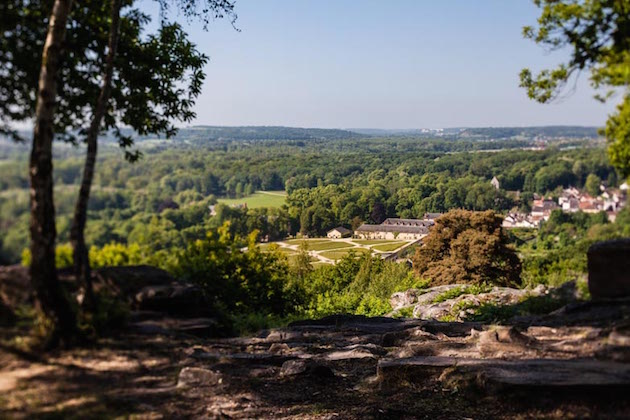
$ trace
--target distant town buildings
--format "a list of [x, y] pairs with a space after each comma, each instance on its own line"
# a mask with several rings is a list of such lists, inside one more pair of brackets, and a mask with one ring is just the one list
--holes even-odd
[[550, 198], [535, 196], [532, 204], [532, 208], [529, 214], [514, 212], [510, 212], [505, 218], [503, 222], [503, 227], [509, 228], [524, 227], [539, 227], [542, 222], [548, 220], [553, 210], [559, 209], [565, 212], [571, 213], [581, 211], [587, 213], [597, 213], [602, 211], [606, 212], [610, 221], [614, 221], [618, 212], [623, 208], [626, 202], [627, 190], [627, 184], [624, 183], [619, 189], [600, 187], [601, 193], [598, 197], [593, 197], [573, 187], [565, 188], [558, 198], [557, 202]]
[[539, 227], [537, 223], [533, 221], [530, 215], [515, 213], [509, 213], [504, 219], [503, 223], [503, 227], [510, 228], [518, 228], [516, 227], [525, 228], [534, 228]]

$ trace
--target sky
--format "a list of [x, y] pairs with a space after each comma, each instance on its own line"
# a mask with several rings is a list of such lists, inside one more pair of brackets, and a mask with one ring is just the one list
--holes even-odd
[[[330, 128], [380, 128], [397, 129], [478, 126], [603, 125], [615, 102], [603, 105], [595, 100], [586, 74], [581, 75], [573, 92], [570, 88], [563, 99], [550, 104], [539, 104], [530, 100], [519, 86], [519, 72], [524, 66], [536, 70], [556, 65], [568, 56], [567, 51], [550, 53], [522, 36], [522, 26], [535, 24], [539, 11], [530, 0], [379, 0], [236, 0], [237, 31], [225, 20], [215, 20], [205, 32], [200, 23], [172, 13], [170, 17], [182, 23], [199, 50], [210, 56], [203, 92], [197, 101], [195, 125], [275, 125]], [[155, 15], [157, 10], [154, 0], [145, 0], [140, 4], [143, 10]]]

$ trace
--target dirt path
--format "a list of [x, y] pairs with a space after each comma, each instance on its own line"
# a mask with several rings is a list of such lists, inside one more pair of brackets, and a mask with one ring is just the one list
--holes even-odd
[[[586, 326], [548, 327], [539, 326], [518, 330], [473, 324], [412, 320], [404, 321], [379, 318], [334, 317], [319, 321], [312, 321], [282, 329], [262, 332], [253, 338], [209, 339], [169, 335], [142, 335], [129, 333], [102, 342], [92, 349], [79, 349], [48, 355], [45, 361], [29, 362], [5, 351], [0, 351], [0, 418], [289, 418], [293, 419], [448, 418], [581, 418], [588, 417], [625, 418], [630, 412], [627, 387], [620, 372], [628, 370], [627, 358], [629, 347], [627, 330]], [[612, 387], [600, 382], [587, 387], [557, 386], [550, 390], [545, 384], [514, 389], [470, 387], [468, 383], [478, 385], [479, 372], [472, 376], [449, 365], [464, 355], [480, 361], [476, 365], [494, 372], [493, 359], [507, 373], [504, 359], [535, 358], [548, 361], [551, 366], [574, 366], [587, 356], [589, 365], [603, 363], [614, 372]], [[573, 376], [576, 381], [588, 381], [589, 377]], [[543, 372], [553, 381], [553, 371]]]

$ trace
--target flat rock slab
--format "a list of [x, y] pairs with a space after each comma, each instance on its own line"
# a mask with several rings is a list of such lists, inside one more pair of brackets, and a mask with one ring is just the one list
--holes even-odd
[[130, 324], [130, 328], [134, 331], [142, 334], [157, 335], [184, 334], [192, 335], [200, 337], [208, 337], [216, 334], [217, 326], [217, 321], [212, 318], [189, 318], [183, 319], [162, 317], [164, 318], [152, 319], [151, 318]]
[[195, 367], [185, 367], [180, 372], [178, 379], [177, 388], [195, 386], [211, 386], [221, 384], [223, 380], [222, 374], [208, 369]]
[[403, 379], [409, 381], [443, 373], [448, 369], [453, 373], [474, 374], [478, 378], [483, 378], [484, 382], [515, 387], [577, 388], [582, 387], [627, 387], [630, 391], [630, 364], [580, 359], [567, 360], [545, 359], [507, 360], [442, 357], [427, 356], [414, 358], [380, 361], [378, 365], [378, 373], [379, 379], [386, 381]]
[[291, 360], [284, 363], [281, 368], [280, 373], [280, 377], [286, 377], [302, 375], [320, 379], [333, 378], [335, 375], [331, 368], [313, 360]]
[[[269, 353], [247, 353], [243, 352], [237, 353], [202, 352], [201, 352], [195, 352], [189, 357], [202, 360], [209, 360], [229, 362], [248, 364], [265, 365], [272, 365], [279, 366], [288, 361], [298, 358], [298, 356], [290, 355], [284, 355]], [[304, 355], [304, 358], [309, 358], [308, 355]]]

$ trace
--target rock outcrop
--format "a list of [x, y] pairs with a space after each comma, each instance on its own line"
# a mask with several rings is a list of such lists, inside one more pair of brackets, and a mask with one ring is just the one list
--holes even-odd
[[474, 397], [525, 394], [531, 397], [543, 397], [551, 393], [570, 394], [574, 398], [588, 398], [592, 395], [630, 392], [630, 324], [626, 321], [630, 315], [630, 302], [613, 303], [615, 311], [601, 312], [598, 305], [581, 304], [569, 310], [530, 319], [528, 323], [500, 326], [469, 322], [440, 322], [433, 320], [376, 318], [342, 315], [295, 323], [287, 327], [261, 332], [257, 337], [210, 340], [188, 351], [190, 362], [196, 367], [219, 373], [230, 385], [248, 381], [283, 393], [297, 388], [319, 393], [328, 388], [364, 393], [377, 392], [387, 395], [405, 395], [413, 400], [415, 392], [473, 393]]
[[[462, 321], [474, 314], [477, 308], [483, 305], [508, 306], [517, 304], [526, 298], [543, 296], [551, 294], [556, 298], [565, 302], [575, 300], [577, 294], [574, 283], [568, 283], [559, 288], [549, 289], [542, 284], [532, 289], [519, 289], [504, 287], [494, 287], [486, 291], [477, 294], [467, 293], [469, 285], [461, 284], [438, 286], [423, 290], [413, 289], [403, 292], [394, 293], [390, 299], [390, 303], [393, 309], [393, 314], [402, 310], [411, 309], [412, 317], [422, 319], [449, 320]], [[458, 288], [462, 293], [451, 298], [444, 298], [444, 293], [451, 293]]]

